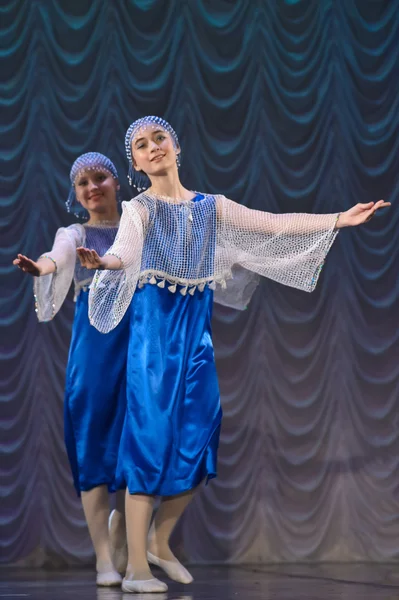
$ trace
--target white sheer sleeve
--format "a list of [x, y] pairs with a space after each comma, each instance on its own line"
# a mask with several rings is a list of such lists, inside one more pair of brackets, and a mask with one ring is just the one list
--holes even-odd
[[[218, 253], [221, 261], [227, 260], [233, 264], [288, 286], [310, 292], [314, 290], [326, 256], [337, 234], [336, 224], [339, 214], [318, 215], [314, 214], [273, 214], [257, 210], [253, 210], [220, 196], [217, 200], [218, 229], [217, 242]], [[249, 284], [248, 289], [254, 289]]]
[[71, 285], [74, 275], [76, 260], [76, 248], [84, 242], [84, 228], [80, 225], [73, 225], [66, 228], [61, 228], [57, 231], [52, 249], [46, 255], [54, 260], [57, 267], [55, 272], [34, 279], [34, 291], [37, 317], [40, 322], [50, 321], [58, 312], [64, 301]]
[[107, 333], [117, 326], [123, 317], [132, 300], [140, 273], [145, 224], [148, 218], [146, 210], [138, 201], [122, 202], [123, 211], [117, 235], [114, 243], [105, 255], [113, 255], [119, 258], [122, 266], [121, 270], [110, 270], [96, 271], [89, 293], [89, 319], [91, 324], [102, 333]]

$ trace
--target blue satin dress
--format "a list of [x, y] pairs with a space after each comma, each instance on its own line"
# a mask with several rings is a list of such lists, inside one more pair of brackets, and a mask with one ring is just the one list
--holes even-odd
[[[173, 496], [195, 488], [202, 481], [215, 477], [217, 472], [217, 454], [222, 414], [212, 339], [211, 323], [213, 302], [213, 292], [208, 288], [193, 295], [182, 295], [154, 285], [148, 284], [136, 290], [130, 309], [130, 334], [127, 373], [127, 407], [120, 446], [116, 478], [118, 488], [128, 487], [129, 492], [163, 496]], [[194, 199], [199, 202], [203, 197], [199, 195]]]
[[[105, 484], [110, 492], [115, 491], [115, 474], [120, 440], [126, 408], [126, 368], [129, 333], [129, 315], [127, 314], [119, 325], [105, 336], [88, 323], [88, 289], [80, 291], [76, 304], [66, 376], [66, 383], [64, 405], [64, 426], [65, 442], [73, 477], [74, 485], [78, 495], [95, 487]], [[117, 232], [117, 228], [105, 228], [86, 227], [86, 245], [103, 255], [113, 242]], [[93, 276], [94, 271], [88, 271], [77, 264], [75, 270], [75, 280], [80, 281], [86, 280]]]

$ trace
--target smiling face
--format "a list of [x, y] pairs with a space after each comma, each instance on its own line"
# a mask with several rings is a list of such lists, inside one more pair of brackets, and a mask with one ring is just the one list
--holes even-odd
[[105, 212], [110, 208], [116, 206], [117, 202], [117, 191], [120, 187], [117, 180], [113, 177], [109, 171], [100, 167], [83, 170], [77, 175], [74, 185], [77, 201], [89, 212], [101, 213]]
[[131, 146], [133, 161], [133, 166], [136, 171], [142, 171], [150, 177], [163, 174], [172, 169], [177, 170], [177, 156], [180, 152], [180, 148], [175, 146], [170, 134], [161, 127], [148, 126], [140, 129], [138, 133], [132, 139]]

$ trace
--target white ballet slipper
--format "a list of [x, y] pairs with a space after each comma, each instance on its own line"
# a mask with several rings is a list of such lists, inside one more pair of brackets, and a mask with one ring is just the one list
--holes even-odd
[[123, 545], [119, 548], [115, 547], [114, 540], [111, 534], [112, 520], [115, 510], [112, 510], [109, 517], [108, 524], [109, 537], [111, 556], [112, 561], [115, 568], [120, 574], [125, 574], [127, 566], [128, 558], [127, 544], [125, 538]]
[[147, 552], [147, 558], [149, 563], [157, 566], [161, 568], [168, 576], [168, 577], [174, 581], [185, 584], [189, 584], [193, 582], [193, 577], [185, 567], [178, 561], [169, 561], [161, 559], [149, 552]]
[[[147, 593], [139, 593], [133, 592], [134, 596], [130, 596], [130, 592], [124, 593], [116, 592], [119, 593], [119, 598], [115, 600], [126, 600], [131, 597], [134, 600], [170, 600], [169, 592]], [[179, 600], [187, 600], [183, 597], [179, 596]], [[191, 596], [188, 600], [193, 600]], [[110, 591], [108, 589], [108, 594]]]
[[122, 591], [129, 593], [161, 593], [166, 592], [168, 588], [167, 584], [155, 578], [147, 580], [132, 580], [124, 578], [122, 582]]
[[119, 573], [114, 570], [109, 570], [111, 571], [101, 572], [97, 573], [96, 582], [97, 586], [108, 587], [112, 587], [121, 586], [122, 578]]

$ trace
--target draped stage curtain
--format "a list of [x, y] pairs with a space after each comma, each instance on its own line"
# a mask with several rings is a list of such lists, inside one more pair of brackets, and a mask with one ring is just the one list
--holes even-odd
[[341, 0], [4, 0], [0, 1], [1, 84], [0, 138], [1, 148], [1, 484], [0, 553], [2, 562], [40, 565], [88, 562], [93, 556], [80, 502], [75, 496], [63, 443], [63, 386], [74, 307], [71, 296], [53, 322], [38, 325], [34, 310], [31, 280], [10, 264], [18, 251], [35, 258], [51, 246], [56, 229], [75, 220], [65, 210], [71, 162], [82, 152], [98, 151], [110, 156], [119, 170], [124, 200], [130, 198], [123, 135], [132, 120], [150, 113], [167, 118], [179, 134], [182, 147], [182, 181], [193, 190], [222, 193], [250, 207], [273, 212], [338, 212], [360, 202], [384, 198], [393, 202], [392, 209], [359, 229], [342, 231], [329, 256], [317, 290], [310, 295], [263, 280], [248, 310], [241, 312], [214, 306], [214, 336], [224, 415], [219, 462], [219, 478], [201, 490], [176, 530], [174, 542], [192, 562], [223, 562], [392, 560], [399, 555], [398, 456], [399, 331], [398, 240], [399, 215], [395, 205], [398, 191], [399, 1]]

